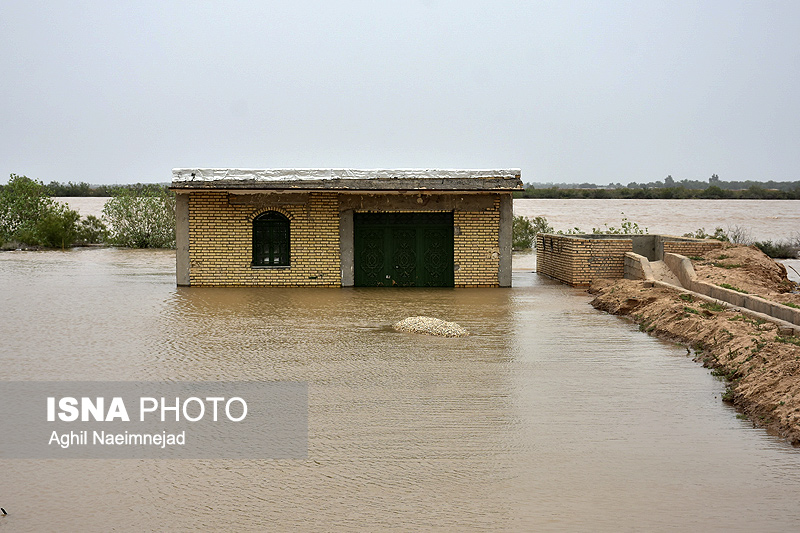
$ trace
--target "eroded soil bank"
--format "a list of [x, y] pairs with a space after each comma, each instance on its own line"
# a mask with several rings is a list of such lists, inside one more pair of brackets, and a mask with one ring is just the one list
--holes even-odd
[[[730, 381], [723, 399], [737, 406], [755, 425], [765, 427], [796, 445], [800, 444], [800, 338], [781, 335], [777, 326], [693, 297], [678, 290], [655, 286], [643, 281], [625, 280], [599, 280], [588, 289], [595, 297], [591, 303], [595, 307], [613, 314], [628, 316], [637, 323], [642, 331], [686, 345], [694, 350], [695, 359]], [[787, 279], [784, 267], [768, 258], [757, 249], [743, 246], [728, 246], [691, 259], [699, 278], [717, 284], [726, 283], [744, 291], [778, 302], [799, 302], [795, 284]]]

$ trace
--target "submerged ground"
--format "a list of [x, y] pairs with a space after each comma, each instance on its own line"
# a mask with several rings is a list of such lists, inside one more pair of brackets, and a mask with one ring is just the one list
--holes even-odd
[[[381, 530], [664, 530], [792, 530], [800, 526], [800, 450], [736, 417], [737, 411], [720, 400], [726, 384], [686, 356], [686, 348], [642, 334], [634, 324], [591, 308], [588, 294], [527, 272], [516, 272], [512, 289], [199, 289], [174, 287], [174, 254], [160, 251], [101, 249], [66, 252], [11, 252], [0, 254], [0, 323], [2, 380], [288, 380], [309, 382], [309, 447], [307, 460], [0, 460], [3, 476], [0, 504], [11, 513], [0, 526], [12, 530], [143, 530], [204, 529], [240, 531]], [[392, 323], [415, 314], [433, 316], [467, 326], [470, 337], [444, 338], [394, 332]]]
[[[694, 349], [694, 357], [728, 380], [730, 385], [724, 399], [738, 406], [755, 425], [764, 426], [795, 444], [800, 443], [800, 338], [782, 333], [777, 325], [676, 291], [634, 280], [602, 280], [593, 284], [590, 291], [595, 297], [591, 304], [602, 310], [631, 317], [645, 331], [659, 337], [680, 342]], [[786, 268], [768, 257], [754, 247], [726, 245], [691, 259], [699, 280], [730, 287], [780, 303], [792, 306], [800, 305], [798, 286], [787, 278]]]

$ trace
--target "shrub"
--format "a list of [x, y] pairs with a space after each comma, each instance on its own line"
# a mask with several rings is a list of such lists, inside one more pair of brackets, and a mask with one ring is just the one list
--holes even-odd
[[81, 219], [78, 226], [78, 230], [77, 241], [83, 244], [89, 244], [102, 243], [106, 241], [108, 237], [108, 230], [106, 225], [98, 218], [93, 215], [88, 215], [85, 219]]
[[[545, 217], [540, 216], [530, 219], [523, 216], [515, 216], [513, 221], [512, 244], [513, 250], [520, 250], [531, 249], [535, 247], [535, 235], [542, 233], [556, 233], [562, 235], [578, 235], [586, 233], [577, 227], [566, 230], [556, 230], [550, 225]], [[648, 232], [648, 228], [642, 228], [635, 222], [629, 221], [622, 212], [623, 217], [619, 228], [605, 224], [603, 228], [595, 228], [589, 233], [598, 234], [641, 235]]]
[[775, 340], [778, 342], [796, 345], [796, 346], [800, 346], [800, 339], [795, 337], [788, 337], [776, 336]]
[[109, 200], [104, 207], [103, 214], [110, 224], [109, 237], [114, 244], [137, 248], [171, 248], [175, 246], [175, 195], [166, 189], [148, 190], [141, 191], [138, 195], [127, 189], [118, 189], [115, 197]]
[[[622, 212], [622, 218], [621, 223], [619, 228], [606, 224], [601, 228], [596, 227], [591, 230], [590, 234], [628, 235], [641, 235], [649, 233], [647, 228], [642, 228], [635, 222], [630, 221]], [[574, 235], [585, 234], [578, 226], [565, 231], [558, 230], [558, 234]]]
[[727, 387], [721, 398], [723, 402], [729, 403], [733, 403], [735, 398], [735, 395], [734, 388], [732, 385]]
[[[49, 197], [48, 189], [41, 182], [22, 176], [12, 174], [8, 184], [0, 190], [0, 241], [29, 245], [39, 245], [64, 249], [72, 245], [80, 239], [79, 216], [78, 212], [69, 208], [66, 204], [56, 202]], [[96, 217], [90, 217], [97, 221]]]
[[618, 228], [604, 224], [604, 228], [593, 228], [592, 233], [596, 234], [633, 235], [639, 235], [646, 234], [649, 230], [646, 228], [640, 228], [638, 223], [630, 221], [622, 212], [623, 217], [622, 218], [620, 227]]
[[758, 248], [767, 255], [772, 258], [796, 258], [798, 255], [798, 246], [794, 243], [783, 241], [773, 243], [772, 241], [769, 240], [765, 241], [761, 241], [755, 242], [752, 244]]
[[535, 248], [535, 238], [538, 233], [552, 233], [554, 230], [548, 223], [545, 217], [541, 216], [537, 216], [532, 220], [523, 216], [514, 216], [512, 234], [512, 248], [515, 250], [527, 250]]
[[714, 302], [713, 303], [709, 302], [701, 304], [701, 307], [709, 311], [714, 312], [721, 312], [726, 310], [726, 307], [718, 303]]
[[31, 244], [36, 244], [36, 222], [53, 208], [54, 202], [48, 195], [45, 187], [41, 182], [22, 176], [11, 174], [8, 184], [0, 190], [0, 241], [16, 241]]
[[36, 242], [31, 244], [39, 244], [49, 247], [65, 249], [75, 243], [78, 237], [78, 228], [77, 223], [80, 218], [78, 212], [70, 209], [66, 204], [56, 203], [42, 216], [37, 220], [33, 233]]
[[748, 291], [741, 289], [726, 283], [722, 283], [718, 285], [723, 288], [746, 294], [748, 294]]
[[706, 233], [704, 228], [700, 228], [694, 232], [685, 233], [683, 236], [686, 237], [700, 239], [713, 239], [718, 240], [724, 242], [728, 242], [729, 238], [725, 231], [720, 227], [715, 229], [713, 234]]
[[732, 226], [728, 226], [727, 232], [725, 232], [725, 236], [728, 241], [735, 244], [743, 244], [748, 245], [752, 243], [753, 241], [751, 237], [749, 229], [736, 225]]

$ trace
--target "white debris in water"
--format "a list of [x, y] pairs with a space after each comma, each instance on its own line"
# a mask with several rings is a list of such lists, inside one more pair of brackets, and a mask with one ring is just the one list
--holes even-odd
[[469, 335], [468, 330], [454, 322], [447, 322], [436, 318], [424, 316], [417, 316], [404, 319], [394, 324], [393, 328], [398, 331], [448, 337], [464, 337]]

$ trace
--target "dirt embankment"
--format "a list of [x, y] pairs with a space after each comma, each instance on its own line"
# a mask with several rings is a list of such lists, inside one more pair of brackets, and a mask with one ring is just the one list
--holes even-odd
[[[693, 297], [678, 290], [658, 287], [648, 287], [646, 282], [629, 280], [601, 280], [594, 283], [588, 291], [596, 296], [591, 305], [610, 313], [628, 316], [638, 323], [642, 331], [687, 345], [695, 349], [695, 359], [727, 379], [730, 384], [722, 399], [732, 402], [758, 426], [763, 426], [795, 444], [800, 444], [800, 338], [780, 335], [777, 326]], [[701, 258], [692, 258], [699, 280], [717, 284], [726, 284], [774, 301], [800, 304], [800, 294], [787, 292], [796, 289], [796, 285], [787, 279], [785, 269], [756, 249], [739, 246], [710, 251]]]
[[709, 251], [698, 257], [690, 257], [698, 280], [718, 285], [726, 284], [769, 300], [784, 304], [789, 303], [800, 305], [800, 293], [791, 291], [796, 290], [795, 284], [787, 278], [786, 268], [754, 247], [727, 244], [721, 248]]

